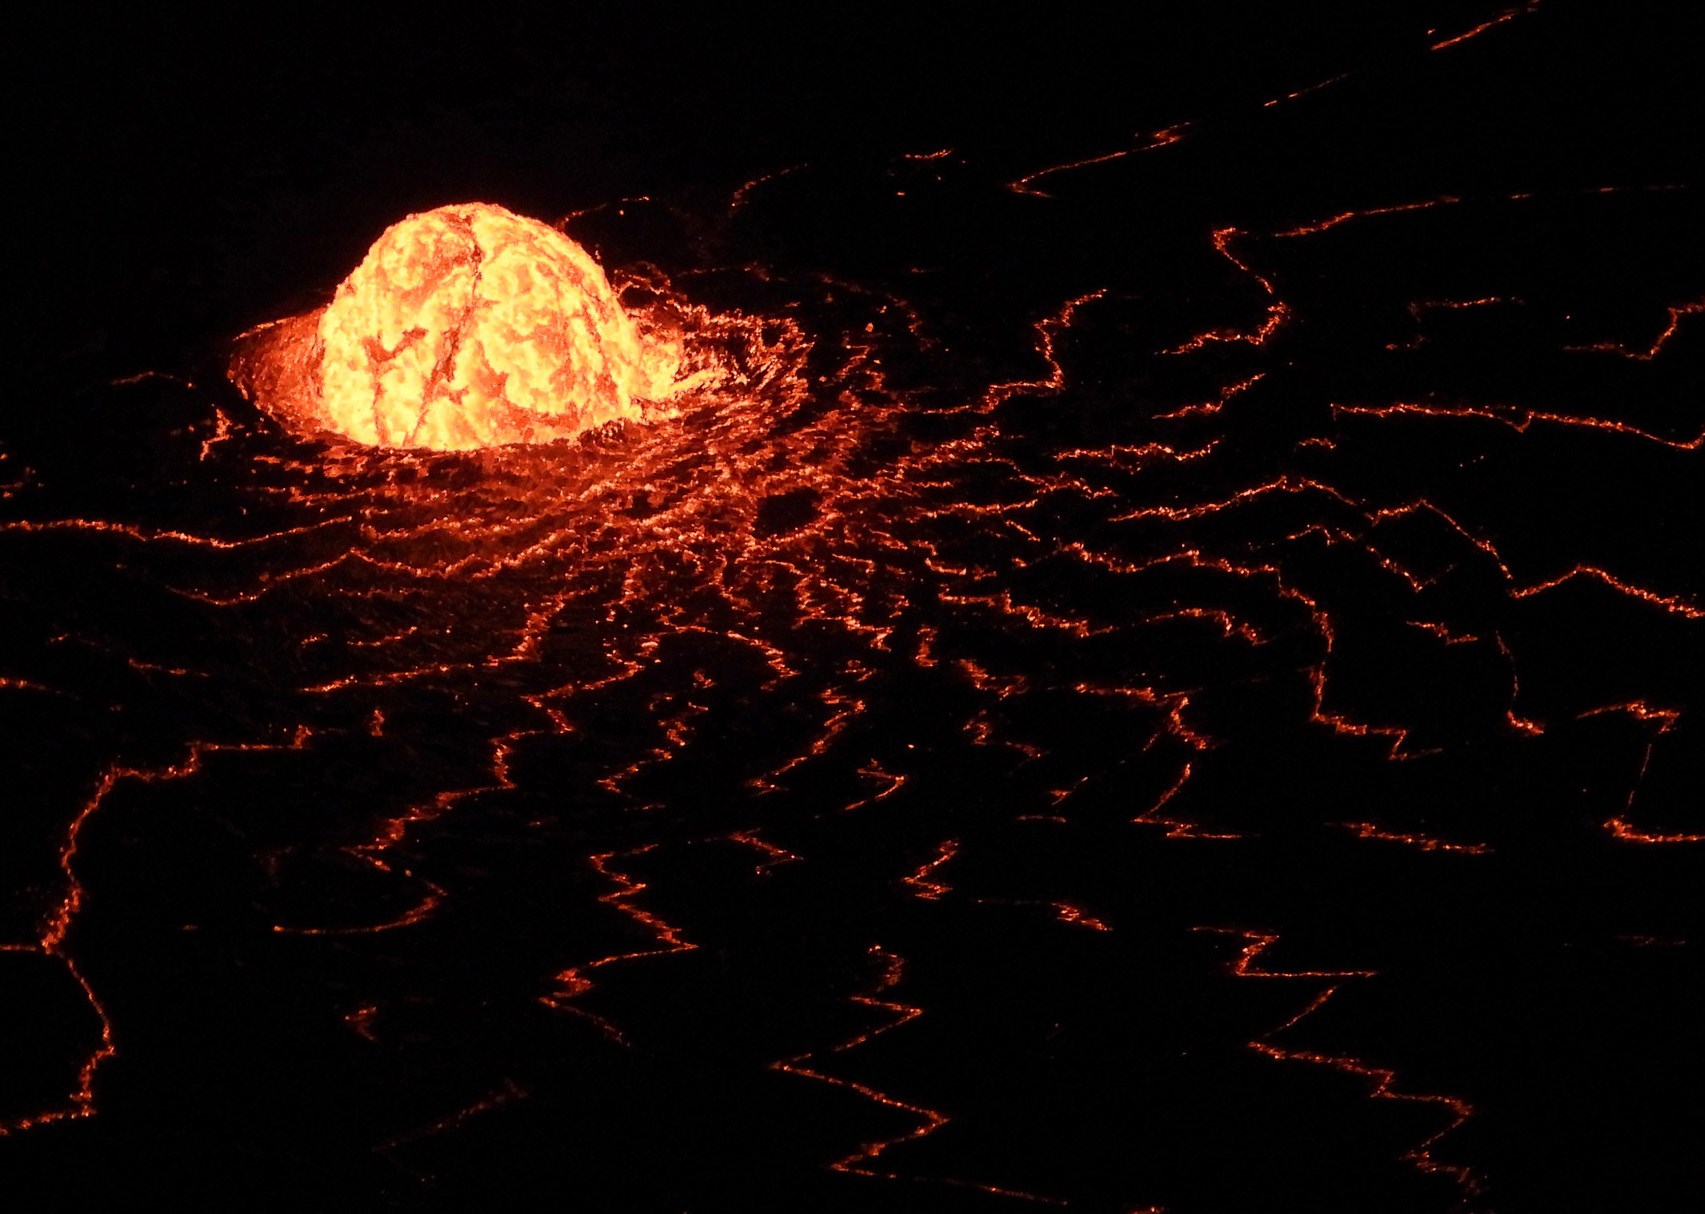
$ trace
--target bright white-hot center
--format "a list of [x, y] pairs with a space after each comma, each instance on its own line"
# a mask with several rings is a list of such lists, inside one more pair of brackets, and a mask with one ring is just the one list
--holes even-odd
[[618, 419], [636, 420], [662, 412], [657, 404], [674, 393], [681, 354], [678, 344], [644, 334], [622, 307], [601, 268], [587, 252], [558, 230], [488, 203], [455, 204], [408, 217], [384, 231], [317, 322], [322, 351], [311, 420], [319, 426], [372, 446], [458, 450], [569, 437]]

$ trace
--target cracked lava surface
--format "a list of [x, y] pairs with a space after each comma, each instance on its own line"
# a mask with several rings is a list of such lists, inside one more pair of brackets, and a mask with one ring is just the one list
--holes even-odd
[[[1193, 196], [1201, 158], [1230, 178], [1257, 142], [1303, 157], [1320, 108], [1380, 98], [1391, 73], [1337, 64], [1202, 117], [1162, 115], [1121, 143], [1013, 166], [931, 143], [855, 171], [787, 161], [690, 213], [716, 239], [655, 246], [686, 204], [627, 199], [548, 225], [467, 203], [391, 227], [328, 306], [245, 334], [229, 387], [163, 371], [123, 376], [94, 393], [102, 425], [0, 449], [0, 697], [10, 785], [0, 924], [0, 1167], [63, 1204], [116, 1208], [143, 1191], [209, 1204], [265, 1176], [285, 1208], [744, 1210], [1396, 1214], [1686, 1207], [1692, 1137], [1654, 1109], [1689, 1098], [1698, 1063], [1704, 585], [1684, 559], [1699, 512], [1705, 295], [1690, 188], [1636, 174], [1445, 193], [1429, 181]], [[1414, 31], [1401, 67], [1439, 94], [1518, 67], [1555, 10], [1531, 3]], [[1178, 181], [1180, 219], [1152, 201]]]

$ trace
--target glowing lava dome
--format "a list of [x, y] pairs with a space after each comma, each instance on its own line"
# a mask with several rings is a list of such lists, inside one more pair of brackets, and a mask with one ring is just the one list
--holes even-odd
[[461, 450], [570, 437], [618, 419], [638, 420], [670, 413], [661, 403], [686, 385], [676, 381], [682, 353], [678, 340], [650, 332], [623, 309], [601, 267], [584, 249], [552, 227], [490, 204], [465, 202], [409, 216], [384, 231], [323, 311], [261, 327], [240, 352], [232, 376], [255, 403], [295, 424], [381, 447]]

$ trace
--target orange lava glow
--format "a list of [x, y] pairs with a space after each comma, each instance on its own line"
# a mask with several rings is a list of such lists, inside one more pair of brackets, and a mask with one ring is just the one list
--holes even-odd
[[1423, 1172], [1443, 1174], [1453, 1178], [1465, 1196], [1476, 1196], [1482, 1189], [1481, 1179], [1468, 1167], [1436, 1161], [1430, 1151], [1438, 1141], [1467, 1122], [1475, 1114], [1475, 1107], [1463, 1099], [1449, 1095], [1403, 1091], [1396, 1089], [1397, 1073], [1356, 1057], [1290, 1048], [1274, 1044], [1271, 1038], [1291, 1028], [1325, 1006], [1340, 990], [1340, 980], [1376, 978], [1376, 970], [1310, 970], [1288, 971], [1254, 968], [1261, 954], [1280, 940], [1278, 934], [1237, 927], [1203, 926], [1197, 931], [1243, 938], [1245, 945], [1228, 969], [1238, 979], [1311, 980], [1331, 982], [1292, 1017], [1248, 1043], [1249, 1049], [1278, 1061], [1295, 1061], [1326, 1067], [1361, 1078], [1371, 1083], [1370, 1098], [1435, 1106], [1448, 1115], [1448, 1122], [1405, 1153], [1403, 1158]]
[[[931, 1179], [945, 1185], [1051, 1206], [1064, 1206], [1070, 1203], [1057, 1197], [980, 1182], [944, 1177], [908, 1177], [874, 1167], [880, 1155], [893, 1147], [927, 1137], [953, 1120], [941, 1110], [905, 1101], [875, 1087], [818, 1069], [816, 1055], [808, 1053], [770, 1062], [772, 1070], [848, 1090], [876, 1104], [916, 1119], [913, 1127], [896, 1135], [860, 1144], [856, 1151], [827, 1164], [831, 1171], [879, 1179]], [[924, 1008], [890, 999], [885, 995], [903, 981], [905, 958], [878, 945], [871, 945], [868, 954], [881, 965], [881, 974], [871, 990], [848, 997], [848, 1001], [892, 1017], [820, 1052], [838, 1054], [851, 1051], [926, 1014]], [[951, 855], [944, 844], [943, 861]], [[1108, 930], [1097, 923], [1096, 930]]]
[[486, 203], [466, 203], [412, 215], [386, 229], [322, 311], [251, 330], [233, 368], [233, 379], [256, 403], [295, 427], [334, 433], [373, 447], [460, 450], [570, 438], [613, 422], [647, 420], [671, 414], [666, 402], [689, 385], [679, 378], [681, 341], [626, 312], [599, 264], [573, 240], [543, 223]]

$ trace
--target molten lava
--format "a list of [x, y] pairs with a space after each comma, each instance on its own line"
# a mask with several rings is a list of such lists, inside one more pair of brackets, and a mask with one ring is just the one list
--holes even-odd
[[323, 311], [257, 329], [255, 347], [240, 355], [232, 375], [255, 402], [289, 422], [381, 447], [460, 450], [571, 437], [618, 419], [637, 420], [669, 414], [662, 403], [679, 391], [680, 343], [648, 329], [624, 310], [603, 271], [591, 255], [556, 229], [491, 204], [467, 202], [412, 215], [385, 230]]

